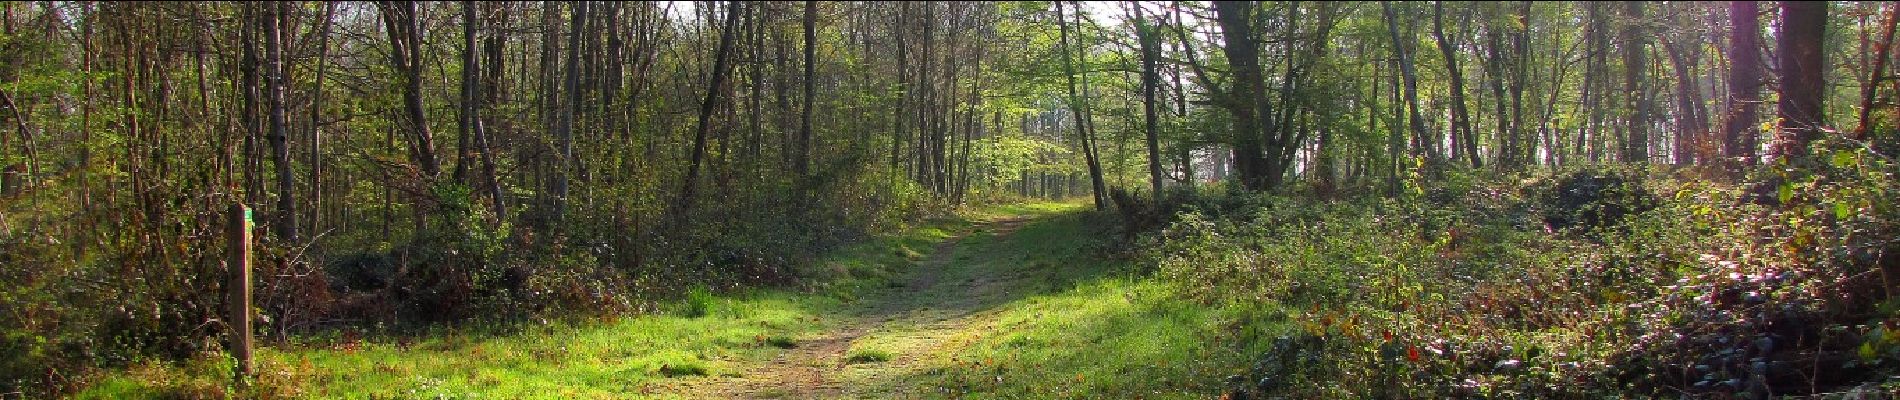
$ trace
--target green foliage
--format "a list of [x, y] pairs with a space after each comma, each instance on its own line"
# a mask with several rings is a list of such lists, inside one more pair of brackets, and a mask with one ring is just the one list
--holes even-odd
[[[1880, 279], [1898, 220], [1890, 202], [1895, 186], [1887, 160], [1858, 148], [1820, 145], [1814, 156], [1791, 160], [1829, 165], [1765, 170], [1780, 189], [1737, 188], [1702, 181], [1649, 177], [1623, 169], [1572, 170], [1521, 178], [1478, 178], [1463, 189], [1410, 201], [1359, 199], [1330, 202], [1291, 197], [1256, 199], [1253, 214], [1189, 211], [1141, 244], [1164, 279], [1207, 305], [1254, 304], [1263, 322], [1286, 316], [1291, 330], [1235, 328], [1242, 335], [1233, 347], [1258, 359], [1228, 390], [1292, 397], [1589, 397], [1605, 395], [1734, 394], [1762, 390], [1784, 393], [1839, 390], [1879, 379], [1893, 364], [1885, 327], [1892, 325], [1891, 299]], [[1546, 228], [1560, 219], [1576, 229]], [[1820, 367], [1821, 376], [1795, 372]]]
[[687, 291], [687, 295], [679, 315], [688, 318], [698, 318], [706, 316], [710, 313], [716, 299], [704, 287], [696, 287]]
[[971, 184], [986, 187], [1017, 179], [1025, 173], [1078, 173], [1081, 167], [1075, 162], [1074, 154], [1070, 149], [1045, 139], [1030, 137], [996, 136], [978, 140], [975, 144], [977, 150], [973, 161], [978, 167], [986, 170], [985, 174]]
[[1609, 169], [1580, 169], [1569, 172], [1556, 174], [1552, 179], [1535, 182], [1527, 189], [1533, 191], [1536, 200], [1533, 208], [1541, 215], [1544, 226], [1554, 230], [1572, 230], [1587, 233], [1616, 225], [1626, 217], [1655, 208], [1656, 198], [1643, 185], [1641, 172]]

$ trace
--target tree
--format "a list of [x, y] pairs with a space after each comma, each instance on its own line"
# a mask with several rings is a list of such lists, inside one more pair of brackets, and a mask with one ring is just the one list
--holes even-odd
[[689, 215], [696, 190], [701, 166], [707, 150], [707, 136], [711, 126], [712, 113], [720, 104], [721, 98], [730, 70], [730, 55], [736, 28], [744, 3], [737, 1], [730, 1], [727, 7], [725, 20], [721, 26], [720, 36], [713, 67], [705, 96], [699, 108], [697, 126], [689, 157], [688, 168], [684, 177], [680, 194], [671, 207], [674, 228], [684, 228], [689, 220]]
[[1056, 5], [1058, 23], [1061, 34], [1062, 61], [1068, 84], [1069, 103], [1075, 122], [1080, 144], [1083, 148], [1090, 179], [1094, 204], [1097, 209], [1103, 209], [1107, 206], [1106, 189], [1098, 159], [1092, 141], [1091, 123], [1089, 117], [1088, 101], [1081, 96], [1077, 89], [1077, 71], [1072, 58], [1073, 47], [1070, 36], [1070, 26], [1061, 0]]
[[1701, 90], [1691, 71], [1695, 66], [1695, 58], [1677, 41], [1665, 39], [1662, 44], [1669, 58], [1676, 83], [1675, 107], [1676, 111], [1676, 131], [1673, 135], [1675, 139], [1673, 146], [1673, 163], [1681, 165], [1692, 164], [1698, 156], [1694, 150], [1697, 138], [1708, 131], [1708, 118], [1702, 105]]
[[1619, 39], [1623, 52], [1625, 79], [1625, 96], [1630, 102], [1630, 113], [1624, 150], [1624, 162], [1647, 163], [1649, 159], [1649, 130], [1653, 106], [1647, 90], [1648, 80], [1647, 76], [1648, 64], [1646, 60], [1648, 35], [1644, 26], [1644, 4], [1640, 2], [1625, 2], [1624, 7], [1625, 24], [1619, 32]]
[[299, 241], [297, 226], [295, 199], [293, 192], [294, 180], [290, 163], [290, 153], [287, 142], [288, 132], [286, 115], [285, 84], [283, 60], [284, 46], [283, 32], [284, 16], [288, 9], [288, 2], [265, 3], [265, 17], [262, 21], [266, 38], [266, 74], [268, 89], [270, 132], [268, 136], [272, 149], [278, 187], [277, 197], [278, 201], [277, 231], [281, 239], [287, 242]]
[[1900, 18], [1900, 7], [1894, 7], [1890, 5], [1887, 10], [1873, 58], [1873, 64], [1870, 69], [1861, 89], [1862, 99], [1858, 114], [1858, 124], [1853, 133], [1855, 139], [1862, 140], [1868, 140], [1871, 127], [1871, 111], [1875, 107], [1876, 89], [1884, 78], [1882, 74], [1886, 73], [1896, 28], [1896, 18]]
[[1406, 47], [1411, 41], [1401, 37], [1397, 17], [1389, 1], [1382, 1], [1381, 4], [1397, 61], [1404, 83], [1405, 106], [1409, 109], [1409, 128], [1420, 145], [1414, 148], [1414, 152], [1424, 151], [1436, 158], [1436, 150], [1436, 145], [1429, 139], [1430, 135], [1427, 131], [1423, 117], [1417, 91], [1418, 82], [1413, 61]]
[[1272, 114], [1264, 99], [1266, 91], [1263, 69], [1259, 61], [1258, 41], [1252, 26], [1254, 10], [1253, 3], [1244, 1], [1215, 1], [1214, 6], [1224, 41], [1222, 48], [1230, 67], [1234, 87], [1229, 94], [1218, 100], [1233, 113], [1235, 130], [1233, 136], [1234, 163], [1242, 185], [1246, 189], [1258, 191], [1271, 189], [1277, 186], [1280, 177], [1268, 171], [1262, 139], [1265, 135], [1264, 127], [1270, 125], [1263, 119]]
[[[482, 169], [481, 173], [482, 189], [491, 195], [493, 210], [499, 219], [507, 216], [504, 196], [499, 185], [493, 153], [481, 112], [486, 103], [484, 92], [482, 66], [478, 56], [477, 39], [481, 19], [478, 15], [478, 2], [465, 0], [462, 4], [464, 35], [462, 61], [462, 108], [461, 128], [465, 135], [471, 136], [476, 149], [481, 155]], [[458, 164], [458, 175], [467, 168]]]
[[1157, 199], [1162, 195], [1164, 177], [1158, 138], [1158, 127], [1157, 94], [1159, 83], [1157, 64], [1159, 57], [1159, 42], [1153, 27], [1149, 25], [1144, 15], [1142, 7], [1139, 3], [1131, 3], [1135, 20], [1135, 27], [1140, 47], [1142, 70], [1142, 86], [1146, 145], [1148, 153], [1149, 170], [1152, 189]]
[[1742, 165], [1752, 165], [1755, 160], [1756, 133], [1753, 129], [1758, 121], [1758, 108], [1761, 101], [1759, 92], [1762, 81], [1759, 35], [1760, 35], [1758, 2], [1752, 1], [1731, 1], [1728, 8], [1730, 27], [1727, 53], [1731, 64], [1727, 81], [1728, 101], [1722, 137], [1724, 154], [1730, 162]]
[[422, 100], [423, 85], [421, 74], [421, 28], [418, 21], [418, 6], [416, 1], [382, 1], [377, 3], [392, 48], [390, 59], [392, 67], [402, 82], [404, 108], [410, 135], [410, 155], [417, 164], [425, 180], [431, 180], [439, 175], [440, 165], [436, 158], [425, 107]]
[[1473, 168], [1483, 168], [1477, 145], [1477, 138], [1471, 127], [1469, 112], [1466, 106], [1463, 72], [1459, 65], [1455, 44], [1448, 40], [1444, 32], [1444, 1], [1435, 1], [1433, 13], [1433, 33], [1441, 53], [1445, 60], [1447, 70], [1450, 80], [1452, 120], [1452, 133], [1454, 140], [1461, 140]]
[[310, 231], [320, 232], [323, 212], [322, 190], [322, 141], [323, 90], [325, 86], [326, 68], [331, 48], [330, 40], [337, 3], [326, 1], [317, 34], [318, 48], [314, 78], [314, 82], [310, 90], [311, 96], [309, 123], [310, 157], [307, 163], [310, 205]]
[[805, 4], [803, 23], [804, 33], [804, 50], [803, 103], [800, 118], [800, 131], [798, 143], [798, 159], [794, 171], [802, 176], [808, 176], [812, 155], [812, 123], [813, 97], [816, 82], [815, 65], [815, 53], [817, 38], [817, 1], [807, 0]]
[[1806, 151], [1808, 145], [1820, 136], [1824, 129], [1822, 110], [1825, 86], [1824, 75], [1826, 68], [1822, 47], [1827, 21], [1827, 3], [1820, 2], [1782, 1], [1780, 5], [1780, 23], [1777, 30], [1777, 69], [1780, 76], [1780, 94], [1777, 106], [1777, 115], [1780, 122], [1779, 157], [1795, 156]]
[[1609, 92], [1607, 88], [1609, 76], [1607, 59], [1609, 51], [1608, 27], [1603, 9], [1610, 3], [1602, 2], [1587, 2], [1584, 6], [1586, 10], [1585, 46], [1586, 50], [1584, 79], [1580, 91], [1580, 105], [1585, 111], [1585, 121], [1575, 140], [1575, 152], [1593, 162], [1601, 161], [1605, 139], [1604, 103]]
[[566, 106], [561, 108], [555, 121], [556, 161], [552, 178], [550, 220], [556, 222], [563, 220], [566, 213], [569, 191], [569, 182], [577, 163], [574, 150], [574, 135], [575, 115], [583, 105], [584, 94], [580, 86], [582, 70], [581, 61], [581, 41], [587, 34], [589, 4], [585, 2], [575, 2], [571, 17], [565, 68], [566, 72], [562, 92], [569, 96]]

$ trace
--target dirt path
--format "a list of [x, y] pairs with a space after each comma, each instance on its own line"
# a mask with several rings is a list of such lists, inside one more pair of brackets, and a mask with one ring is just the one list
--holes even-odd
[[[879, 398], [901, 395], [905, 389], [892, 378], [921, 369], [929, 357], [969, 318], [983, 312], [981, 305], [996, 294], [1007, 291], [1005, 278], [974, 270], [982, 267], [960, 262], [959, 250], [970, 233], [938, 243], [927, 259], [916, 266], [889, 289], [873, 298], [858, 312], [829, 316], [839, 321], [839, 326], [818, 336], [800, 339], [793, 348], [766, 363], [747, 367], [739, 376], [707, 379], [690, 386], [686, 394], [706, 398], [739, 399], [800, 399]], [[1030, 221], [1026, 217], [989, 222], [972, 231], [987, 232], [996, 240], [1003, 240]], [[852, 362], [849, 358], [854, 345], [863, 345], [875, 340], [875, 347], [891, 355], [888, 360]]]

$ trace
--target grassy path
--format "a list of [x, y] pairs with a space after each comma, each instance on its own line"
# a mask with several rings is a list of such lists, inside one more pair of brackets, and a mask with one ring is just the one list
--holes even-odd
[[712, 398], [828, 398], [896, 395], [894, 386], [875, 384], [917, 370], [929, 352], [943, 346], [946, 338], [980, 307], [982, 295], [1002, 292], [1002, 282], [994, 279], [971, 279], [958, 282], [946, 278], [965, 278], [972, 263], [959, 263], [956, 256], [971, 257], [968, 251], [959, 252], [966, 235], [985, 235], [1002, 241], [1031, 220], [1026, 216], [1010, 216], [999, 220], [982, 222], [970, 233], [948, 239], [934, 246], [927, 259], [896, 280], [863, 307], [841, 311], [832, 317], [842, 321], [839, 325], [798, 341], [790, 350], [765, 363], [748, 367], [743, 374], [699, 380], [683, 387], [681, 392]]
[[[527, 327], [503, 333], [446, 332], [415, 340], [310, 339], [305, 343], [264, 349], [260, 355], [259, 397], [306, 398], [824, 398], [1206, 398], [1218, 395], [1217, 382], [1237, 363], [1208, 348], [1230, 324], [1219, 311], [1176, 299], [1168, 286], [1129, 272], [1131, 262], [1101, 258], [1099, 248], [1112, 229], [1072, 204], [1038, 204], [992, 208], [847, 247], [816, 263], [813, 274], [830, 274], [829, 285], [802, 291], [770, 291], [708, 299], [702, 315], [650, 315], [615, 320]], [[224, 391], [221, 365], [210, 360], [184, 365], [144, 365], [108, 377], [80, 398], [217, 398]]]

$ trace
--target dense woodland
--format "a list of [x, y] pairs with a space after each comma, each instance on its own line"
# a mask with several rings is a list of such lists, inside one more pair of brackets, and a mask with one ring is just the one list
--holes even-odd
[[[7, 1], [0, 26], [0, 393], [71, 394], [126, 365], [216, 357], [222, 347], [227, 210], [236, 202], [255, 209], [258, 334], [274, 343], [340, 331], [416, 332], [430, 327], [662, 312], [688, 292], [805, 287], [823, 279], [800, 268], [831, 249], [971, 207], [1042, 199], [1087, 201], [1117, 228], [1099, 231], [1109, 257], [1140, 260], [1132, 270], [1180, 285], [1183, 300], [1257, 311], [1305, 333], [1291, 336], [1227, 324], [1219, 346], [1244, 355], [1221, 372], [1201, 373], [1213, 396], [1276, 393], [1298, 397], [1580, 396], [1601, 393], [1747, 395], [1836, 392], [1885, 379], [1900, 360], [1891, 271], [1898, 266], [1893, 154], [1900, 150], [1893, 36], [1899, 7], [1887, 2], [951, 2], [522, 2], [175, 2]], [[1310, 354], [1361, 354], [1317, 363], [1280, 360]]]

